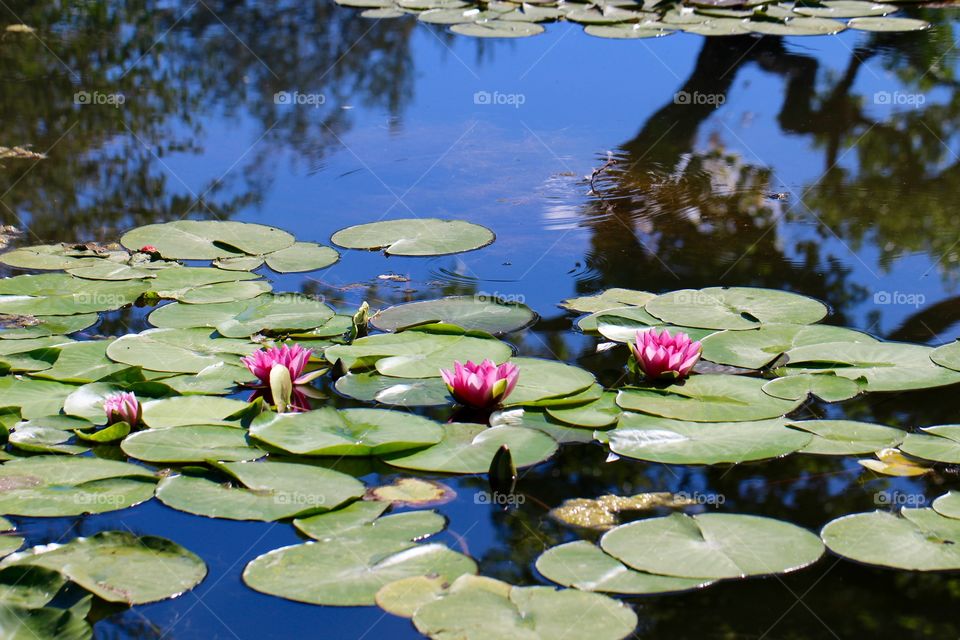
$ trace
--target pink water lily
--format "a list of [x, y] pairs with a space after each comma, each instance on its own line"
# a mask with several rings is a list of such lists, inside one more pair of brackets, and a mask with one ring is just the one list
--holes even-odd
[[692, 341], [688, 335], [679, 331], [672, 337], [667, 329], [659, 333], [654, 329], [638, 331], [636, 335], [636, 344], [631, 346], [639, 368], [649, 379], [671, 378], [678, 379], [686, 378], [700, 358], [702, 347], [700, 341]]
[[449, 391], [456, 401], [466, 406], [478, 409], [491, 409], [503, 402], [516, 386], [519, 378], [519, 368], [510, 362], [498, 366], [488, 359], [486, 359], [478, 365], [469, 360], [465, 365], [456, 360], [453, 371], [441, 369], [441, 375]]
[[304, 375], [304, 370], [312, 353], [312, 349], [305, 348], [297, 344], [266, 348], [256, 351], [252, 355], [241, 358], [241, 361], [253, 375], [257, 377], [261, 386], [270, 386], [270, 372], [274, 366], [280, 365], [286, 367], [294, 384], [304, 384], [310, 380]]
[[141, 421], [142, 413], [142, 407], [134, 393], [128, 392], [121, 392], [104, 397], [103, 405], [104, 410], [109, 425], [119, 422], [125, 422], [132, 426], [136, 425]]

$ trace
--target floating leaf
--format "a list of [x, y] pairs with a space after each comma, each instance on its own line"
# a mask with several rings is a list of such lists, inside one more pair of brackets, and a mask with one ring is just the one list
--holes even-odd
[[290, 246], [265, 256], [267, 266], [278, 273], [307, 272], [325, 268], [339, 261], [339, 253], [332, 248], [310, 242], [297, 242]]
[[916, 571], [936, 571], [960, 569], [960, 521], [941, 515], [930, 508], [916, 509], [904, 508], [897, 514], [881, 511], [848, 515], [829, 522], [821, 532], [822, 539], [829, 549], [838, 555], [863, 563]]
[[622, 24], [612, 25], [590, 24], [585, 27], [584, 32], [589, 35], [602, 38], [617, 39], [627, 39], [656, 38], [671, 35], [673, 31], [656, 28], [655, 22], [646, 27], [642, 24]]
[[864, 31], [877, 32], [901, 32], [927, 30], [931, 27], [930, 23], [922, 20], [899, 17], [858, 17], [849, 21], [847, 24], [848, 28]]
[[12, 339], [16, 340], [58, 335], [68, 335], [88, 328], [96, 323], [99, 318], [98, 313], [63, 316], [32, 316], [0, 315], [0, 339]]
[[163, 428], [193, 425], [213, 425], [240, 426], [227, 418], [249, 407], [247, 403], [237, 400], [225, 398], [196, 396], [183, 396], [144, 401], [142, 417], [145, 424], [152, 428]]
[[601, 539], [601, 546], [604, 551], [635, 569], [668, 576], [719, 579], [792, 572], [815, 562], [823, 555], [824, 547], [817, 536], [793, 524], [768, 518], [748, 515], [707, 513], [693, 516], [678, 514], [639, 521], [620, 526], [606, 533]]
[[456, 296], [410, 303], [390, 307], [379, 312], [370, 321], [376, 328], [386, 331], [393, 331], [411, 326], [434, 323], [446, 323], [456, 325], [468, 330], [477, 330], [495, 334], [509, 333], [527, 327], [537, 320], [537, 316], [528, 306], [518, 303], [504, 302], [488, 296]]
[[359, 456], [380, 455], [433, 445], [440, 442], [443, 433], [439, 424], [414, 414], [381, 409], [355, 409], [337, 410], [327, 406], [310, 412], [281, 414], [263, 413], [254, 420], [250, 427], [250, 436], [272, 447], [297, 455], [314, 455]]
[[90, 640], [93, 636], [92, 629], [83, 616], [72, 611], [52, 608], [31, 608], [7, 604], [0, 604], [0, 628], [6, 640], [35, 640], [49, 638], [60, 640]]
[[[345, 248], [375, 250], [381, 249], [388, 255], [423, 256], [445, 255], [473, 250], [491, 244], [496, 237], [489, 229], [472, 223], [456, 220], [444, 220], [432, 218], [418, 218], [376, 222], [349, 227], [335, 233], [331, 239], [333, 243]], [[505, 23], [499, 30], [515, 29], [519, 32], [525, 30], [539, 26], [520, 23]], [[496, 26], [486, 30], [498, 31]]]
[[559, 444], [578, 443], [588, 443], [594, 441], [594, 430], [579, 427], [569, 426], [553, 419], [542, 410], [534, 408], [514, 408], [494, 412], [490, 417], [489, 424], [493, 427], [516, 427], [532, 429], [543, 432]]
[[441, 504], [451, 501], [456, 497], [456, 493], [448, 486], [438, 482], [414, 478], [398, 478], [393, 483], [369, 489], [367, 493], [367, 499], [402, 506], [428, 506]]
[[[0, 569], [0, 606], [14, 606], [34, 609], [43, 607], [51, 601], [67, 580], [59, 572], [36, 566], [20, 566], [12, 565]], [[0, 621], [0, 627], [4, 632], [4, 637], [8, 637], [8, 628]], [[41, 638], [55, 636], [36, 636]]]
[[709, 580], [658, 575], [633, 570], [587, 541], [576, 541], [548, 549], [536, 561], [536, 569], [548, 579], [561, 585], [582, 590], [634, 595], [677, 592], [695, 589], [711, 584]]
[[169, 540], [151, 536], [140, 536], [124, 531], [106, 531], [87, 537], [76, 538], [65, 544], [51, 544], [37, 547], [9, 557], [3, 561], [3, 566], [22, 565], [39, 566], [58, 571], [69, 579], [104, 600], [132, 605], [158, 601], [177, 596], [193, 588], [205, 577], [207, 571], [204, 563], [198, 556]]
[[937, 364], [941, 366], [960, 371], [960, 341], [956, 341], [939, 347], [930, 352], [930, 359]]
[[506, 398], [505, 405], [516, 406], [540, 402], [553, 398], [568, 396], [582, 391], [595, 383], [595, 378], [590, 372], [561, 362], [536, 358], [517, 358], [509, 360], [519, 368], [519, 379], [512, 393]]
[[127, 455], [146, 462], [171, 463], [202, 462], [207, 460], [230, 461], [255, 460], [264, 456], [265, 452], [248, 443], [246, 430], [222, 426], [202, 426], [198, 425], [146, 430], [129, 435], [121, 444], [121, 448]]
[[899, 448], [904, 452], [922, 459], [955, 464], [960, 463], [960, 425], [941, 425], [922, 428], [920, 433], [908, 433]]
[[629, 496], [603, 495], [595, 499], [579, 498], [566, 500], [559, 506], [551, 510], [549, 514], [553, 519], [572, 527], [602, 532], [612, 529], [619, 524], [619, 515], [623, 512], [647, 511], [659, 508], [679, 508], [696, 504], [690, 498], [677, 494], [666, 492], [653, 492]]
[[931, 468], [920, 464], [916, 461], [905, 456], [897, 448], [886, 448], [875, 453], [877, 459], [867, 459], [857, 460], [860, 465], [873, 471], [885, 475], [907, 477], [919, 476], [931, 472]]
[[827, 314], [827, 308], [819, 301], [803, 296], [783, 291], [757, 288], [735, 287], [725, 288], [716, 287], [697, 290], [690, 289], [675, 291], [658, 296], [645, 305], [646, 310], [665, 322], [677, 325], [716, 329], [752, 329], [761, 324], [776, 323], [811, 324], [820, 320]]
[[606, 391], [601, 398], [586, 404], [573, 406], [547, 407], [546, 412], [549, 416], [564, 423], [586, 428], [601, 428], [616, 423], [622, 412], [620, 408], [616, 403], [616, 393]]
[[[460, 35], [483, 38], [515, 38], [533, 36], [544, 32], [544, 28], [538, 24], [526, 22], [494, 19], [481, 22], [470, 22], [451, 26], [451, 31]], [[490, 241], [483, 244], [488, 244], [493, 241], [492, 232]], [[396, 251], [389, 251], [395, 254]]]
[[559, 306], [569, 310], [587, 313], [591, 313], [628, 306], [636, 306], [641, 307], [657, 295], [653, 293], [628, 289], [613, 288], [594, 295], [564, 300]]
[[869, 2], [862, 0], [824, 0], [817, 6], [797, 6], [793, 8], [794, 13], [808, 16], [828, 18], [852, 18], [868, 16], [881, 16], [898, 11], [898, 7], [894, 5]]
[[505, 444], [509, 447], [516, 467], [526, 467], [550, 458], [557, 451], [557, 444], [552, 438], [536, 430], [513, 427], [499, 427], [487, 428], [482, 425], [459, 423], [448, 423], [443, 425], [443, 439], [437, 444], [411, 454], [400, 454], [386, 458], [386, 463], [400, 468], [449, 473], [484, 473], [488, 471], [490, 464], [500, 447]]
[[445, 385], [441, 378], [424, 378], [402, 379], [385, 376], [374, 372], [366, 373], [351, 373], [338, 379], [335, 384], [335, 389], [344, 396], [367, 402], [376, 402], [388, 405], [406, 407], [437, 406], [449, 405], [452, 401]]
[[828, 35], [837, 33], [847, 28], [843, 23], [826, 18], [810, 17], [795, 17], [784, 21], [766, 20], [746, 20], [743, 25], [752, 32], [768, 35], [783, 36], [797, 36]]
[[960, 492], [954, 491], [949, 492], [935, 499], [932, 505], [933, 509], [941, 515], [955, 519], [960, 519]]
[[891, 427], [870, 423], [845, 420], [809, 420], [788, 422], [788, 426], [813, 434], [813, 439], [799, 452], [824, 455], [850, 455], [870, 453], [899, 445], [906, 434], [903, 430]]
[[243, 340], [210, 337], [210, 330], [199, 328], [195, 329], [151, 329], [138, 334], [127, 334], [108, 345], [107, 354], [112, 360], [154, 371], [165, 371], [175, 373], [197, 373], [210, 366], [223, 362], [237, 362], [240, 355], [248, 355], [257, 350], [257, 346]]
[[19, 378], [11, 376], [0, 377], [0, 407], [18, 407], [23, 418], [30, 419], [59, 413], [67, 396], [76, 390], [75, 386], [60, 383], [54, 381]]
[[754, 330], [723, 331], [704, 338], [702, 342], [703, 348], [702, 357], [712, 362], [746, 368], [759, 369], [771, 363], [785, 353], [796, 347], [826, 343], [859, 342], [876, 342], [875, 338], [864, 333], [841, 327], [821, 325], [769, 324], [765, 324]]
[[831, 374], [799, 374], [775, 379], [764, 384], [762, 388], [763, 392], [774, 397], [790, 400], [803, 400], [812, 394], [826, 402], [836, 402], [852, 398], [862, 392], [862, 388], [857, 381]]
[[284, 249], [294, 244], [295, 240], [289, 233], [276, 228], [262, 225], [229, 221], [209, 221], [180, 220], [172, 222], [146, 225], [127, 232], [121, 239], [121, 244], [134, 251], [145, 245], [155, 246], [162, 256], [168, 259], [193, 260], [209, 260], [229, 257], [241, 254], [261, 255]]
[[126, 364], [119, 364], [107, 357], [106, 351], [112, 340], [98, 340], [78, 342], [64, 345], [59, 348], [60, 353], [54, 365], [49, 368], [34, 374], [34, 376], [63, 382], [76, 383], [90, 383], [112, 375], [127, 368]]

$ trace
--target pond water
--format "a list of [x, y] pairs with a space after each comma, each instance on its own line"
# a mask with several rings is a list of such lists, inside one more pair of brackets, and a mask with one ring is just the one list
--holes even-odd
[[[497, 242], [477, 252], [417, 259], [344, 251], [340, 262], [322, 271], [273, 277], [275, 289], [319, 294], [344, 310], [367, 300], [373, 308], [444, 295], [481, 294], [526, 303], [541, 316], [532, 329], [506, 337], [521, 354], [574, 362], [611, 386], [621, 377], [626, 355], [620, 350], [596, 353], [597, 339], [575, 332], [576, 315], [556, 306], [565, 298], [621, 287], [657, 292], [722, 285], [784, 289], [820, 299], [831, 307], [827, 323], [852, 327], [885, 339], [940, 345], [960, 337], [960, 217], [952, 212], [960, 190], [960, 99], [954, 9], [917, 7], [904, 13], [933, 23], [929, 31], [900, 34], [845, 32], [835, 36], [706, 38], [686, 34], [636, 41], [592, 38], [577, 24], [552, 24], [538, 37], [509, 40], [468, 38], [407, 18], [371, 21], [330, 2], [20, 2], [0, 3], [2, 23], [28, 23], [37, 33], [6, 33], [0, 43], [0, 145], [27, 145], [48, 157], [0, 160], [0, 219], [26, 231], [14, 244], [86, 240], [113, 241], [131, 227], [187, 217], [266, 223], [321, 244], [343, 226], [382, 219], [432, 216], [473, 221], [494, 230]], [[582, 536], [547, 517], [547, 510], [570, 498], [655, 491], [686, 492], [717, 500], [698, 509], [773, 516], [816, 531], [833, 518], [898, 503], [922, 507], [959, 483], [949, 467], [921, 479], [875, 476], [848, 457], [791, 456], [770, 462], [713, 467], [605, 461], [608, 452], [596, 445], [565, 445], [554, 459], [521, 472], [522, 505], [504, 510], [475, 499], [487, 486], [484, 476], [442, 477], [459, 496], [439, 509], [450, 521], [438, 540], [473, 556], [482, 574], [520, 585], [549, 584], [532, 565], [544, 549]], [[129, 510], [78, 518], [12, 518], [31, 546], [112, 529], [168, 537], [203, 557], [210, 570], [203, 584], [177, 599], [130, 609], [97, 611], [97, 638], [417, 638], [411, 623], [372, 607], [340, 608], [299, 604], [251, 591], [239, 578], [246, 563], [265, 552], [302, 541], [290, 524], [216, 521], [175, 511], [154, 500]], [[864, 566], [831, 555], [791, 575], [736, 581], [685, 594], [625, 599], [640, 617], [635, 637], [796, 638], [958, 636], [956, 579], [951, 573], [914, 573]], [[956, 387], [873, 395], [838, 404], [807, 404], [801, 415], [856, 419], [909, 428], [954, 422]], [[116, 336], [148, 327], [142, 308], [107, 313], [97, 330]], [[372, 486], [405, 474], [365, 461], [352, 470]], [[331, 394], [331, 402], [346, 407], [360, 404]], [[425, 413], [446, 421], [449, 408]]]

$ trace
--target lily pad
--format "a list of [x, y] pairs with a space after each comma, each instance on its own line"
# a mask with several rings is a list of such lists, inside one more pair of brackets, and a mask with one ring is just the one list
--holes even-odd
[[591, 313], [628, 306], [634, 306], [641, 307], [657, 295], [650, 292], [618, 288], [613, 288], [594, 295], [568, 299], [561, 302], [559, 306], [572, 311]]
[[641, 24], [618, 24], [614, 25], [594, 24], [589, 24], [583, 29], [586, 34], [597, 37], [611, 39], [630, 39], [655, 38], [672, 35], [673, 31], [655, 28], [653, 24], [649, 27], [645, 27]]
[[546, 359], [516, 357], [509, 361], [518, 367], [520, 372], [517, 384], [513, 391], [505, 400], [505, 406], [519, 406], [572, 395], [591, 387], [596, 382], [593, 374], [577, 367], [560, 362]]
[[694, 578], [720, 579], [772, 574], [788, 573], [816, 562], [824, 553], [824, 546], [816, 535], [791, 523], [750, 515], [707, 513], [693, 516], [678, 514], [639, 521], [620, 526], [604, 534], [600, 543], [603, 550], [632, 568], [661, 575]]
[[394, 331], [406, 327], [431, 323], [446, 323], [456, 325], [468, 330], [479, 330], [494, 334], [509, 333], [527, 327], [536, 321], [537, 315], [524, 304], [503, 302], [489, 296], [456, 296], [433, 300], [429, 300], [398, 305], [379, 311], [370, 321], [376, 328], [386, 331]]
[[196, 328], [192, 329], [151, 329], [138, 334], [128, 334], [111, 343], [107, 350], [107, 356], [116, 361], [154, 371], [163, 371], [175, 373], [197, 373], [210, 366], [223, 362], [238, 362], [240, 356], [252, 354], [259, 347], [244, 340], [211, 337], [208, 329]]
[[803, 400], [787, 400], [773, 397], [763, 392], [764, 380], [755, 378], [731, 375], [695, 375], [682, 383], [669, 385], [665, 387], [635, 388], [623, 389], [618, 393], [617, 404], [623, 409], [651, 414], [674, 419], [701, 422], [752, 421], [783, 416], [799, 406]]
[[385, 376], [375, 372], [351, 373], [338, 379], [335, 384], [335, 389], [344, 396], [367, 402], [375, 402], [387, 405], [405, 407], [442, 406], [451, 404], [451, 399], [445, 384], [441, 378], [421, 378], [401, 379]]
[[53, 457], [41, 456], [7, 461], [0, 468], [0, 513], [34, 517], [55, 517], [107, 512], [129, 507], [151, 499], [156, 481], [153, 474], [142, 467], [122, 462], [84, 457]]
[[899, 448], [904, 452], [923, 459], [954, 464], [960, 464], [960, 425], [941, 425], [922, 428], [920, 433], [908, 433]]
[[[335, 233], [331, 239], [333, 243], [345, 248], [375, 250], [383, 250], [387, 255], [426, 256], [444, 255], [470, 251], [491, 244], [495, 238], [493, 232], [479, 225], [459, 220], [444, 220], [432, 218], [418, 218], [376, 222], [349, 227]], [[538, 26], [521, 23], [506, 23], [499, 29], [504, 30], [515, 29], [519, 32]], [[498, 31], [496, 25], [484, 31]]]
[[877, 342], [873, 336], [846, 328], [822, 325], [765, 324], [754, 330], [721, 331], [704, 338], [702, 342], [702, 357], [711, 362], [746, 368], [759, 369], [771, 363], [785, 353], [796, 347], [826, 343], [857, 342]]
[[919, 31], [928, 29], [931, 27], [930, 23], [923, 20], [899, 17], [857, 17], [846, 23], [849, 28], [863, 31], [876, 32], [896, 32]]
[[381, 409], [355, 409], [337, 410], [327, 406], [310, 412], [277, 414], [264, 412], [254, 420], [250, 427], [250, 436], [272, 447], [297, 455], [313, 455], [359, 456], [380, 455], [433, 445], [440, 442], [443, 432], [439, 424], [414, 414]]
[[821, 532], [823, 540], [829, 549], [836, 554], [858, 562], [914, 571], [936, 571], [960, 569], [960, 521], [939, 514], [931, 508], [915, 509], [903, 508], [899, 514], [880, 511], [848, 515], [829, 522]]
[[52, 367], [35, 373], [33, 376], [63, 382], [76, 383], [80, 384], [94, 382], [128, 368], [128, 365], [115, 362], [106, 356], [106, 351], [112, 340], [97, 340], [77, 342], [64, 345], [59, 348], [60, 353]]
[[941, 366], [960, 371], [960, 341], [936, 347], [930, 354], [930, 359], [937, 364]]
[[267, 453], [247, 443], [247, 431], [238, 428], [219, 426], [202, 426], [198, 425], [146, 430], [135, 433], [127, 437], [121, 444], [121, 448], [127, 455], [146, 462], [171, 463], [203, 462], [208, 460], [229, 461], [257, 460]]
[[402, 506], [427, 506], [441, 504], [451, 501], [456, 497], [456, 493], [448, 486], [438, 482], [414, 478], [399, 478], [390, 484], [372, 488], [367, 492], [366, 499]]
[[[483, 38], [516, 38], [537, 35], [544, 32], [544, 27], [535, 23], [505, 20], [488, 20], [481, 22], [471, 22], [453, 25], [449, 28], [453, 32], [460, 35]], [[493, 240], [492, 236], [490, 241], [483, 244], [489, 244]]]
[[159, 601], [177, 596], [193, 588], [206, 576], [207, 568], [199, 557], [172, 541], [152, 536], [140, 536], [124, 531], [106, 531], [87, 537], [76, 538], [67, 543], [43, 545], [9, 557], [3, 561], [3, 566], [26, 565], [43, 567], [57, 571], [104, 600], [132, 605]]
[[242, 401], [227, 398], [196, 396], [182, 396], [143, 401], [142, 419], [147, 426], [155, 429], [195, 425], [209, 425], [240, 426], [235, 422], [227, 418], [246, 409], [249, 405]]
[[76, 390], [75, 386], [54, 381], [23, 378], [5, 376], [0, 378], [0, 407], [19, 407], [21, 415], [24, 419], [29, 419], [51, 415], [59, 413], [67, 396]]
[[813, 434], [813, 439], [799, 452], [824, 455], [852, 455], [870, 453], [899, 445], [907, 434], [901, 429], [870, 423], [845, 420], [808, 420], [788, 422], [788, 426]]
[[40, 608], [31, 608], [9, 604], [0, 604], [0, 632], [6, 640], [35, 640], [53, 637], [57, 640], [90, 640], [93, 636], [93, 631], [82, 615], [72, 611], [46, 607]]
[[0, 315], [0, 339], [12, 339], [17, 340], [59, 335], [67, 335], [81, 331], [94, 325], [99, 320], [99, 315], [95, 313], [63, 316], [34, 316]]
[[192, 474], [177, 475], [163, 479], [158, 486], [156, 495], [161, 502], [175, 509], [203, 516], [236, 520], [276, 521], [334, 509], [350, 499], [364, 495], [364, 485], [351, 476], [325, 468], [293, 463], [268, 461], [253, 463], [236, 462], [217, 464], [217, 468], [234, 479], [239, 486], [229, 486], [212, 477]]
[[339, 253], [332, 248], [310, 242], [297, 242], [290, 246], [265, 256], [267, 266], [278, 273], [307, 272], [325, 268], [339, 261]]
[[295, 238], [286, 232], [276, 228], [262, 225], [229, 221], [207, 221], [180, 220], [172, 222], [146, 225], [127, 232], [121, 239], [121, 244], [130, 249], [136, 250], [145, 245], [154, 245], [162, 256], [169, 259], [192, 260], [210, 260], [234, 256], [241, 254], [262, 255], [290, 247], [295, 243]]
[[778, 419], [742, 422], [720, 422], [702, 423], [671, 420], [638, 414], [626, 413], [621, 416], [618, 427], [603, 434], [614, 453], [632, 458], [670, 464], [711, 464], [734, 463], [780, 457], [799, 450], [808, 445], [812, 438], [811, 434], [787, 428], [785, 420]]
[[437, 472], [466, 474], [487, 472], [495, 454], [503, 444], [508, 446], [516, 467], [524, 467], [539, 463], [551, 457], [557, 451], [557, 443], [547, 435], [537, 430], [507, 426], [488, 428], [482, 425], [461, 423], [448, 423], [443, 425], [443, 439], [437, 444], [411, 454], [398, 454], [384, 459], [388, 464], [401, 468]]
[[562, 422], [575, 426], [587, 428], [600, 428], [617, 423], [622, 411], [616, 403], [616, 393], [606, 391], [601, 398], [586, 404], [569, 407], [565, 406], [555, 407], [547, 407], [546, 411], [549, 416]]
[[[66, 580], [59, 572], [36, 566], [14, 566], [0, 568], [0, 602], [4, 606], [16, 606], [32, 609], [41, 608], [48, 604], [65, 584]], [[6, 629], [1, 622], [0, 627], [3, 632], [4, 637], [9, 637], [6, 633]]]
[[861, 386], [857, 381], [831, 374], [799, 374], [774, 379], [763, 385], [762, 390], [767, 394], [774, 397], [790, 400], [803, 400], [812, 394], [826, 402], [836, 402], [852, 398], [860, 394], [863, 390]]
[[830, 35], [844, 30], [847, 26], [841, 22], [826, 18], [814, 17], [797, 17], [787, 19], [783, 21], [753, 19], [744, 21], [744, 26], [752, 32], [768, 35], [783, 36], [797, 36]]
[[[783, 291], [757, 288], [735, 287], [726, 288], [716, 287], [697, 290], [690, 289], [675, 291], [658, 296], [645, 305], [646, 310], [667, 323], [678, 325], [714, 329], [747, 329], [756, 328], [761, 324], [777, 323], [812, 324], [826, 316], [827, 308], [824, 304], [811, 298]], [[844, 26], [835, 22], [840, 30]]]
[[932, 471], [932, 468], [913, 458], [906, 456], [899, 450], [895, 448], [886, 448], [875, 453], [876, 459], [864, 459], [858, 460], [858, 464], [879, 474], [900, 477], [912, 477], [924, 475]]
[[710, 580], [659, 575], [633, 570], [588, 541], [576, 541], [548, 549], [536, 561], [536, 569], [548, 579], [561, 585], [582, 590], [632, 595], [680, 592], [699, 588], [711, 584]]
[[941, 515], [955, 519], [960, 519], [960, 492], [954, 491], [949, 492], [935, 499], [932, 505], [933, 509]]

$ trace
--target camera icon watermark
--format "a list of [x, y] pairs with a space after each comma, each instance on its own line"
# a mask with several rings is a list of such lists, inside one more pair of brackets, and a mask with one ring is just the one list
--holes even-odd
[[907, 508], [922, 507], [926, 502], [926, 497], [922, 494], [906, 493], [897, 491], [891, 492], [876, 492], [873, 496], [873, 501], [876, 506], [887, 507], [909, 507]]
[[691, 505], [700, 505], [718, 507], [726, 502], [725, 494], [695, 492], [686, 492], [682, 491], [675, 494], [675, 500], [680, 503]]
[[515, 108], [519, 108], [526, 102], [526, 98], [525, 94], [519, 93], [502, 93], [498, 91], [488, 92], [490, 91], [478, 91], [473, 94], [473, 102], [477, 105], [513, 106]]
[[508, 507], [523, 505], [526, 501], [526, 496], [521, 494], [480, 491], [474, 494], [474, 503], [478, 505], [492, 505]]
[[308, 106], [314, 108], [318, 108], [326, 103], [325, 95], [320, 93], [303, 93], [296, 91], [284, 91], [276, 92], [273, 97], [274, 104], [285, 106]]
[[917, 309], [925, 303], [925, 295], [921, 293], [911, 293], [896, 291], [878, 291], [874, 293], [873, 300], [874, 304], [879, 305], [899, 305], [912, 306]]
[[681, 90], [675, 93], [673, 97], [674, 104], [681, 105], [710, 105], [718, 107], [724, 104], [726, 99], [725, 94], [719, 93], [704, 93], [697, 91], [689, 92]]
[[74, 104], [82, 106], [111, 106], [118, 109], [126, 103], [126, 96], [122, 93], [105, 93], [98, 91], [91, 91], [82, 90], [75, 93], [73, 98]]
[[904, 105], [916, 107], [923, 105], [926, 101], [926, 96], [921, 93], [908, 93], [897, 91], [892, 92], [884, 91], [874, 92], [873, 99], [874, 104], [879, 105]]

